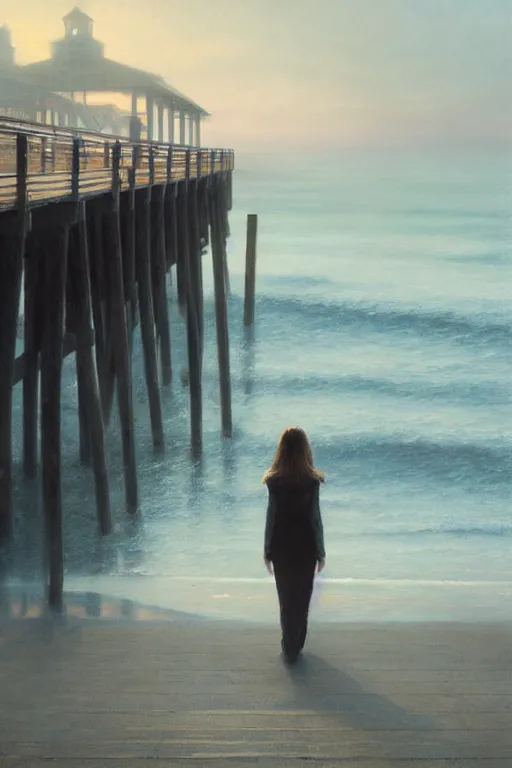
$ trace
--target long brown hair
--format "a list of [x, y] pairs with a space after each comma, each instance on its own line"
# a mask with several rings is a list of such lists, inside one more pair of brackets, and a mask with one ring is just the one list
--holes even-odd
[[265, 473], [263, 477], [263, 484], [272, 478], [281, 477], [294, 480], [309, 478], [324, 482], [324, 474], [315, 468], [313, 458], [311, 446], [305, 431], [299, 427], [289, 427], [284, 430], [279, 439], [276, 452], [271, 466]]

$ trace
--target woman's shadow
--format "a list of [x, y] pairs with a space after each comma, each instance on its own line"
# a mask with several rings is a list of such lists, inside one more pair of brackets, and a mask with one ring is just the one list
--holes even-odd
[[359, 729], [374, 730], [429, 730], [433, 726], [427, 717], [411, 713], [394, 703], [390, 698], [367, 690], [355, 679], [315, 654], [309, 653], [299, 658], [295, 664], [288, 666], [289, 673], [294, 689], [296, 703], [302, 708], [336, 715], [347, 726]]

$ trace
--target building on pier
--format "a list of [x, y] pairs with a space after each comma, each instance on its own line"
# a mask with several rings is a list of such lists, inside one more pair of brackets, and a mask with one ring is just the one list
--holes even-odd
[[9, 28], [5, 25], [0, 28], [0, 116], [31, 122], [43, 122], [53, 123], [52, 116], [59, 114], [67, 116], [68, 124], [81, 128], [90, 127], [83, 106], [62, 95], [54, 93], [38, 84], [33, 82], [32, 78], [15, 62], [15, 49], [13, 45]]
[[94, 37], [93, 20], [77, 7], [63, 18], [65, 31], [63, 38], [53, 42], [51, 58], [24, 66], [23, 71], [35, 85], [65, 97], [75, 104], [81, 104], [87, 114], [88, 98], [102, 94], [120, 94], [131, 99], [131, 109], [129, 115], [129, 137], [135, 141], [142, 139], [199, 147], [201, 143], [201, 120], [209, 116], [205, 110], [172, 87], [161, 77], [114, 61], [105, 57], [103, 44]]

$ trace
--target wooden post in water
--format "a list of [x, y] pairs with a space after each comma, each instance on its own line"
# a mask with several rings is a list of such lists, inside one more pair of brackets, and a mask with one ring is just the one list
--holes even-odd
[[107, 218], [109, 279], [111, 300], [112, 345], [117, 384], [117, 394], [122, 436], [125, 494], [127, 511], [132, 515], [138, 512], [138, 490], [134, 432], [132, 383], [126, 317], [120, 223], [119, 176], [121, 149], [120, 143], [116, 143], [113, 154], [112, 169], [112, 198]]
[[21, 235], [18, 227], [19, 221], [15, 213], [3, 214], [0, 223], [0, 400], [0, 547], [9, 541], [12, 533], [12, 392], [18, 315], [23, 259]]
[[130, 190], [122, 194], [121, 205], [121, 211], [123, 231], [122, 251], [123, 255], [123, 269], [125, 292], [125, 296], [127, 304], [128, 332], [130, 353], [132, 352], [133, 342], [133, 335], [137, 322], [137, 291], [135, 259], [135, 195], [136, 169], [139, 149], [135, 147], [132, 154], [132, 165], [129, 176]]
[[222, 201], [220, 195], [220, 182], [217, 176], [213, 176], [210, 186], [210, 198], [209, 202], [215, 298], [216, 322], [221, 408], [222, 432], [224, 437], [232, 437], [232, 417], [230, 367], [229, 342], [224, 256], [225, 242], [222, 229], [222, 212], [220, 208]]
[[24, 375], [22, 384], [23, 390], [23, 468], [25, 476], [32, 479], [36, 476], [37, 470], [38, 437], [37, 432], [39, 382], [39, 354], [41, 346], [41, 330], [43, 318], [40, 308], [40, 292], [41, 264], [39, 243], [35, 237], [29, 236], [24, 262]]
[[186, 319], [186, 312], [188, 289], [188, 227], [185, 220], [186, 202], [185, 198], [186, 194], [186, 186], [184, 182], [179, 182], [176, 187], [174, 206], [174, 211], [176, 226], [176, 241], [177, 245], [176, 258], [177, 292], [178, 302], [181, 315]]
[[225, 186], [224, 174], [223, 170], [225, 162], [224, 152], [221, 149], [218, 160], [216, 157], [217, 152], [212, 149], [211, 156], [211, 164], [212, 168], [217, 169], [216, 174], [216, 186], [219, 203], [218, 210], [220, 219], [220, 230], [223, 241], [223, 267], [226, 292], [229, 296], [230, 292], [230, 281], [227, 257], [226, 239], [229, 233], [228, 229], [229, 227], [226, 207]]
[[165, 226], [164, 222], [165, 192], [165, 186], [157, 186], [152, 189], [151, 212], [151, 257], [155, 323], [157, 335], [159, 342], [162, 380], [163, 386], [170, 386], [172, 377], [171, 343], [166, 276]]
[[110, 493], [105, 441], [105, 432], [97, 374], [91, 343], [91, 302], [90, 279], [85, 203], [81, 202], [80, 206], [76, 247], [69, 253], [69, 264], [70, 280], [75, 307], [77, 352], [77, 373], [82, 392], [84, 416], [86, 423], [94, 474], [99, 531], [104, 535], [111, 533]]
[[90, 256], [91, 296], [92, 310], [95, 333], [95, 351], [104, 422], [108, 424], [111, 404], [108, 392], [109, 388], [108, 381], [110, 373], [110, 345], [108, 341], [108, 331], [109, 319], [107, 313], [107, 275], [105, 267], [103, 253], [104, 249], [103, 226], [103, 208], [102, 201], [91, 203], [87, 210], [88, 242], [92, 245], [89, 250]]
[[170, 270], [173, 265], [177, 263], [178, 240], [177, 225], [177, 183], [172, 183], [167, 186], [165, 197], [165, 236], [166, 262], [167, 270]]
[[198, 315], [197, 296], [198, 286], [196, 282], [198, 278], [197, 266], [191, 266], [197, 255], [193, 251], [195, 243], [191, 243], [191, 208], [194, 204], [191, 199], [195, 192], [190, 185], [190, 166], [191, 152], [187, 149], [186, 158], [186, 177], [182, 199], [181, 211], [183, 262], [183, 275], [186, 288], [187, 347], [188, 351], [188, 369], [190, 400], [191, 437], [191, 447], [193, 456], [200, 456], [202, 449], [202, 380], [200, 324]]
[[64, 330], [65, 300], [69, 226], [64, 217], [59, 222], [60, 212], [56, 206], [55, 226], [46, 230], [43, 235], [45, 272], [44, 292], [45, 296], [45, 321], [41, 357], [41, 445], [43, 488], [43, 503], [45, 523], [48, 579], [47, 588], [48, 604], [52, 610], [61, 611], [64, 567], [62, 528], [61, 469], [61, 382]]
[[164, 236], [166, 260], [166, 270], [169, 271], [176, 262], [177, 256], [177, 236], [176, 213], [176, 184], [172, 183], [173, 175], [173, 148], [171, 145], [168, 150], [167, 163], [167, 184], [165, 188], [164, 211], [164, 220], [165, 236]]
[[257, 215], [253, 214], [249, 214], [247, 218], [247, 234], [246, 257], [245, 290], [244, 315], [244, 325], [249, 326], [254, 323], [255, 311], [255, 292], [256, 270], [256, 254], [257, 232]]
[[[68, 254], [68, 267], [66, 293], [66, 331], [76, 336], [78, 327], [78, 319], [77, 312], [81, 299], [82, 285], [73, 284], [73, 271], [72, 266], [76, 258], [76, 254], [80, 247], [78, 227], [74, 225], [69, 231]], [[80, 462], [84, 465], [90, 465], [91, 455], [89, 425], [87, 411], [87, 399], [86, 384], [84, 380], [84, 367], [81, 363], [81, 354], [77, 343], [76, 356], [76, 371], [79, 426], [79, 452]], [[72, 195], [78, 206], [79, 194], [80, 159], [81, 139], [76, 137], [73, 143], [72, 166]]]
[[151, 188], [136, 193], [136, 267], [139, 290], [139, 303], [140, 321], [149, 404], [153, 443], [155, 450], [162, 450], [164, 446], [164, 437], [158, 377], [158, 372], [155, 339], [155, 332], [150, 257], [150, 202]]
[[0, 547], [8, 543], [12, 534], [13, 513], [12, 508], [12, 394], [18, 318], [25, 242], [26, 224], [27, 139], [26, 135], [17, 135], [17, 211], [0, 214], [0, 455]]
[[205, 191], [207, 183], [207, 179], [202, 179], [202, 154], [199, 150], [196, 155], [197, 178], [195, 184], [195, 194], [193, 216], [193, 221], [195, 244], [198, 289], [197, 294], [198, 316], [201, 347], [201, 375], [202, 373], [204, 346], [204, 297], [203, 274], [203, 242], [202, 238], [203, 212], [203, 204], [205, 197]]
[[202, 376], [204, 324], [203, 273], [202, 268], [198, 202], [199, 192], [199, 180], [193, 178], [189, 183], [189, 252], [191, 299], [195, 306], [195, 310], [198, 327], [199, 343], [199, 352], [200, 372]]
[[[198, 203], [199, 225], [200, 241], [202, 250], [207, 248], [210, 243], [209, 232], [208, 196], [208, 177], [200, 177], [200, 181], [198, 191]], [[198, 152], [198, 167], [203, 169], [204, 165], [204, 160], [202, 152]]]

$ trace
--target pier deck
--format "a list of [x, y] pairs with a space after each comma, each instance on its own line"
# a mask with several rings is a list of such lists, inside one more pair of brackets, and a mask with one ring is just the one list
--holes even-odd
[[[189, 178], [194, 179], [221, 172], [231, 172], [234, 168], [234, 153], [230, 150], [197, 148], [145, 142], [134, 144], [128, 139], [24, 123], [6, 118], [0, 118], [0, 211], [16, 207], [20, 181], [17, 160], [17, 136], [24, 135], [27, 139], [26, 204], [31, 208], [68, 199], [88, 199], [110, 192], [112, 184], [112, 167], [114, 146], [119, 145], [119, 192], [184, 180], [187, 173], [187, 156], [190, 156]], [[79, 138], [77, 164], [74, 158], [74, 147]]]

